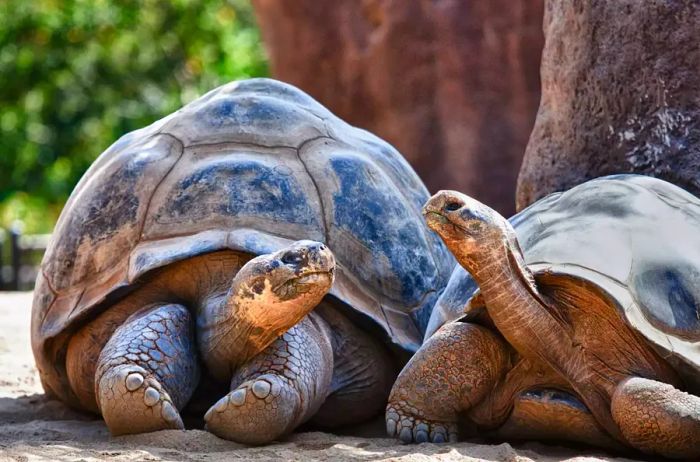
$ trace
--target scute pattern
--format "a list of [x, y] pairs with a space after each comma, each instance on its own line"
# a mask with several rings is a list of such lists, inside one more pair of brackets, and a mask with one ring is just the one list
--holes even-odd
[[[330, 246], [335, 240], [352, 239], [359, 243], [355, 257], [347, 261], [354, 274], [367, 273], [366, 280], [388, 297], [398, 300], [418, 300], [430, 288], [424, 287], [427, 281], [422, 272], [424, 268], [432, 268], [431, 257], [421, 251], [427, 244], [422, 225], [407, 214], [405, 202], [393, 185], [374, 164], [359, 159], [338, 157], [331, 160], [330, 166], [339, 186], [332, 197], [334, 227], [329, 238]], [[395, 278], [380, 279], [378, 275], [395, 275]], [[394, 272], [391, 268], [406, 268], [401, 272]]]
[[[618, 300], [624, 318], [674, 364], [689, 386], [700, 389], [700, 319], [700, 199], [663, 180], [636, 175], [616, 175], [590, 181], [563, 193], [555, 193], [537, 202], [510, 219], [524, 252], [526, 262], [532, 269], [581, 278], [595, 283]], [[437, 324], [440, 313], [452, 313], [453, 318], [459, 316], [476, 287], [470, 284], [471, 277], [462, 267], [457, 267], [433, 315]], [[473, 291], [460, 292], [455, 288], [473, 286]]]
[[83, 283], [86, 279], [110, 270], [137, 241], [143, 218], [147, 212], [153, 182], [157, 182], [166, 175], [181, 154], [181, 147], [170, 137], [158, 136], [141, 143], [129, 144], [125, 150], [100, 163], [95, 182], [80, 182], [66, 207], [72, 213], [61, 215], [53, 236], [53, 242], [49, 245], [42, 267], [55, 290], [67, 289]]
[[271, 252], [302, 238], [328, 242], [339, 263], [334, 287], [330, 294], [380, 327], [398, 347], [416, 351], [433, 305], [455, 263], [440, 241], [424, 225], [419, 208], [429, 195], [419, 178], [395, 149], [375, 136], [346, 124], [304, 93], [291, 86], [268, 79], [256, 79], [223, 85], [156, 123], [122, 137], [96, 160], [68, 200], [42, 264], [42, 277], [38, 278], [32, 318], [33, 348], [44, 386], [55, 391], [66, 387], [62, 354], [66, 333], [122, 295], [147, 271], [206, 252], [230, 249], [256, 254]]
[[231, 156], [218, 161], [195, 164], [198, 168], [179, 180], [173, 189], [173, 197], [156, 213], [156, 218], [160, 223], [204, 220], [211, 215], [229, 217], [233, 219], [241, 217], [258, 218], [310, 226], [319, 227], [318, 218], [309, 204], [309, 199], [304, 195], [302, 186], [296, 179], [291, 169], [258, 160], [252, 155], [240, 155], [235, 157]]

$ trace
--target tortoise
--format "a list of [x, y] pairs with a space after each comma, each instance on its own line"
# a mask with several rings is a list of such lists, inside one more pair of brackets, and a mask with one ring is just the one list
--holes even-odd
[[250, 79], [221, 86], [154, 124], [121, 137], [98, 158], [77, 185], [60, 216], [37, 277], [32, 316], [32, 347], [44, 389], [73, 407], [102, 414], [113, 435], [183, 427], [180, 413], [196, 391], [206, 397], [225, 387], [205, 417], [207, 428], [217, 435], [244, 443], [264, 443], [285, 434], [309, 419], [321, 425], [334, 426], [362, 420], [383, 410], [392, 382], [406, 358], [419, 347], [434, 303], [454, 267], [454, 259], [422, 220], [420, 208], [429, 193], [400, 153], [381, 139], [345, 123], [298, 88], [270, 79]]
[[[508, 220], [478, 201], [454, 191], [440, 191], [424, 205], [427, 224], [439, 234], [463, 268], [455, 271], [436, 308], [429, 338], [401, 372], [392, 391], [386, 413], [388, 432], [404, 441], [442, 441], [458, 437], [457, 418], [461, 413], [478, 429], [508, 438], [554, 438], [620, 448], [627, 447], [672, 458], [700, 458], [700, 199], [663, 180], [637, 175], [615, 175], [587, 182], [564, 192], [550, 195]], [[436, 324], [458, 317], [431, 334]], [[463, 317], [455, 315], [465, 307]]]

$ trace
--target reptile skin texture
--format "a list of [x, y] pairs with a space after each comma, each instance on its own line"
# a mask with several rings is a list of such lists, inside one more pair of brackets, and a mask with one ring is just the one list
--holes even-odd
[[467, 323], [451, 323], [444, 326], [433, 335], [413, 357], [399, 376], [392, 390], [386, 412], [387, 431], [389, 436], [396, 437], [407, 443], [456, 441], [458, 413], [467, 410], [484, 399], [507, 369], [509, 355], [506, 346], [498, 337], [483, 327]]
[[323, 328], [319, 328], [318, 323], [325, 322], [314, 314], [306, 317], [279, 338], [263, 352], [237, 370], [231, 382], [231, 392], [212, 406], [205, 416], [207, 429], [218, 436], [247, 444], [260, 444], [274, 439], [307, 420], [317, 411], [326, 398], [332, 375], [333, 354], [330, 341]]
[[611, 404], [613, 417], [625, 437], [633, 446], [646, 452], [659, 454], [667, 457], [700, 459], [700, 398], [681, 391], [670, 385], [652, 380], [640, 378], [630, 378], [620, 384], [613, 395]]
[[168, 304], [147, 308], [136, 313], [117, 329], [99, 356], [96, 378], [96, 397], [107, 426], [114, 435], [128, 433], [153, 431], [163, 429], [184, 428], [178, 410], [184, 406], [196, 387], [199, 379], [199, 370], [195, 350], [193, 324], [190, 313], [182, 305]]

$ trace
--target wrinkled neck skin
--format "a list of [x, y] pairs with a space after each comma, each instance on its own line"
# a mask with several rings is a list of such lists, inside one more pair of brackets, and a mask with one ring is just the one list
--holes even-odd
[[254, 290], [248, 282], [235, 277], [228, 292], [213, 294], [202, 303], [202, 311], [198, 319], [198, 339], [203, 359], [211, 374], [218, 379], [224, 381], [229, 380], [236, 368], [262, 351], [316, 307], [326, 292], [311, 287], [288, 298], [282, 298], [274, 291], [271, 282], [266, 280], [263, 288], [258, 287]]
[[[531, 273], [524, 264], [522, 256], [512, 254], [506, 242], [499, 242], [498, 245], [482, 250], [464, 261], [478, 284], [489, 314], [498, 329], [521, 355], [532, 358], [539, 356], [538, 350], [543, 346], [537, 337], [527, 332], [538, 329], [537, 320], [549, 313], [536, 297], [538, 293]], [[562, 328], [557, 324], [556, 328]]]
[[[543, 351], [551, 350], [553, 346], [561, 340], [559, 335], [545, 338], [541, 335], [546, 330], [563, 333], [564, 326], [551, 312], [541, 299], [532, 274], [525, 264], [514, 234], [510, 229], [505, 234], [495, 233], [489, 236], [482, 236], [478, 242], [466, 235], [461, 242], [456, 239], [447, 243], [459, 262], [474, 278], [478, 284], [489, 314], [496, 326], [502, 334], [521, 355], [532, 358], [540, 358]], [[556, 363], [558, 358], [548, 357], [543, 359], [550, 363]]]
[[519, 354], [536, 362], [542, 361], [567, 380], [598, 420], [612, 435], [619, 436], [619, 432], [610, 415], [609, 400], [614, 390], [607, 381], [597, 381], [581, 347], [575, 344], [570, 334], [570, 327], [560, 316], [555, 307], [550, 307], [541, 297], [535, 285], [533, 275], [526, 266], [513, 232], [493, 239], [484, 239], [489, 245], [461, 245], [461, 249], [455, 249], [455, 255], [461, 265], [470, 272], [478, 284], [490, 317], [499, 331]]

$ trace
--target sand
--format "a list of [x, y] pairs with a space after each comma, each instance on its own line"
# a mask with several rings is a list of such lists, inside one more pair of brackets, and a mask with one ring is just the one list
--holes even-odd
[[[506, 443], [494, 445], [472, 443], [403, 445], [382, 437], [341, 436], [318, 432], [298, 433], [271, 445], [251, 448], [221, 439], [203, 430], [166, 431], [123, 437], [111, 437], [103, 422], [90, 416], [70, 410], [59, 402], [46, 399], [40, 386], [29, 343], [31, 293], [0, 293], [0, 461], [60, 460], [65, 461], [175, 461], [274, 460], [361, 461], [367, 460], [436, 461], [503, 461], [514, 462], [545, 461], [631, 461], [631, 459], [615, 458], [595, 450], [580, 451], [534, 443], [513, 446]], [[379, 421], [373, 426], [366, 426], [355, 433], [366, 434], [382, 425]]]

